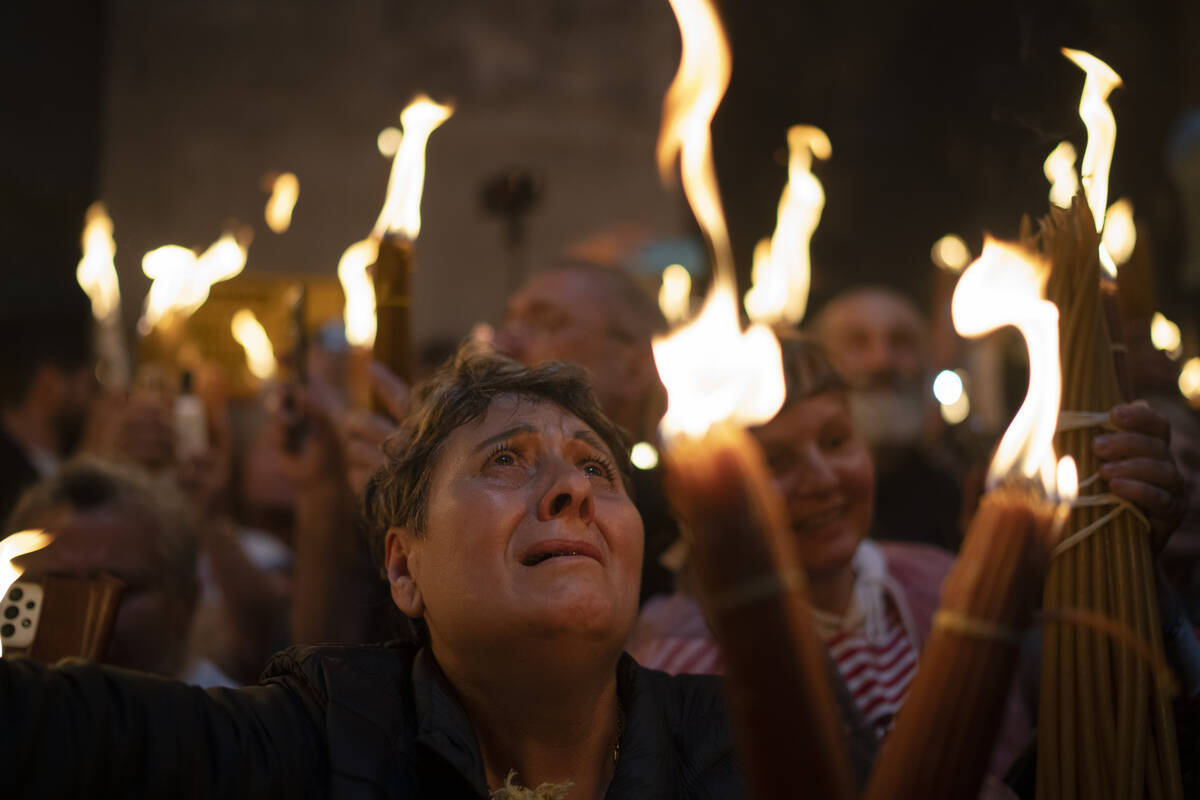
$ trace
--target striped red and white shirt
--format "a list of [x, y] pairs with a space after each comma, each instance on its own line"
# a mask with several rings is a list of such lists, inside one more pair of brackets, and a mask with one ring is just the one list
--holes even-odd
[[831, 631], [818, 623], [818, 629], [865, 721], [881, 738], [890, 730], [917, 669], [917, 649], [906, 632], [894, 608], [888, 609], [886, 626], [882, 634], [868, 639], [862, 626]]

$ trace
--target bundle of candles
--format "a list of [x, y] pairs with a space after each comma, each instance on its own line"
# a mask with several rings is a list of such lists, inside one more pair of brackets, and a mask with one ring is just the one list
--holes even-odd
[[1148, 521], [1134, 508], [1108, 492], [1099, 474], [1090, 439], [1108, 423], [1107, 411], [1123, 400], [1101, 280], [1100, 241], [1089, 206], [1078, 195], [1069, 209], [1052, 208], [1035, 237], [1024, 223], [1024, 239], [1040, 248], [1052, 264], [1047, 293], [1061, 309], [1061, 351], [1066, 370], [1058, 438], [1059, 449], [1076, 457], [1082, 475], [1081, 492], [1049, 568], [1044, 597], [1045, 618], [1038, 743], [1038, 798], [1180, 798], [1179, 765], [1171, 704], [1155, 679], [1162, 648]]

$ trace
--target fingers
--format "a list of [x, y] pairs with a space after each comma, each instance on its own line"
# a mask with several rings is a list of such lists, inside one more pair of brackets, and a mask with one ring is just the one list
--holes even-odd
[[1173, 494], [1182, 492], [1183, 479], [1173, 462], [1158, 459], [1146, 458], [1135, 458], [1116, 462], [1105, 462], [1100, 469], [1100, 476], [1110, 483], [1114, 480], [1136, 481], [1151, 485]]
[[410, 409], [410, 388], [407, 383], [394, 374], [384, 365], [377, 361], [372, 361], [370, 365], [370, 376], [372, 389], [374, 393], [394, 420], [401, 421], [407, 417]]
[[1093, 451], [1101, 461], [1118, 461], [1130, 459], [1147, 458], [1171, 461], [1171, 457], [1166, 439], [1143, 433], [1122, 430], [1114, 433], [1106, 433], [1093, 438]]
[[1170, 426], [1166, 418], [1159, 414], [1148, 406], [1140, 403], [1115, 405], [1110, 414], [1113, 423], [1121, 430], [1143, 434], [1160, 440], [1165, 443], [1169, 442]]
[[1114, 479], [1108, 482], [1110, 491], [1119, 497], [1137, 506], [1151, 519], [1170, 520], [1178, 514], [1178, 508], [1175, 495], [1159, 487], [1141, 481], [1126, 479]]

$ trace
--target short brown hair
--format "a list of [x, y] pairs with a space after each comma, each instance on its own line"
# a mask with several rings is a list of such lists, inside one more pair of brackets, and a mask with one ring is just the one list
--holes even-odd
[[620, 429], [601, 411], [583, 369], [564, 362], [550, 362], [529, 368], [476, 344], [468, 343], [461, 347], [455, 357], [416, 390], [413, 410], [397, 432], [384, 443], [386, 461], [368, 483], [365, 497], [372, 552], [380, 566], [383, 562], [383, 541], [389, 527], [408, 527], [416, 536], [424, 533], [429, 484], [444, 442], [454, 430], [484, 415], [495, 398], [510, 396], [555, 404], [593, 428], [612, 453], [627, 492], [633, 494], [628, 442]]
[[786, 390], [785, 408], [803, 400], [829, 392], [843, 392], [847, 390], [847, 385], [834, 368], [824, 347], [813, 338], [788, 329], [775, 331], [780, 343]]

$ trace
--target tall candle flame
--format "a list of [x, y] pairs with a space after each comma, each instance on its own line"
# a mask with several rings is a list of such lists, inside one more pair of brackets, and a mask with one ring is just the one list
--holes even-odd
[[375, 289], [368, 268], [377, 259], [378, 243], [373, 238], [353, 243], [343, 254], [338, 265], [338, 276], [345, 296], [344, 317], [346, 337], [350, 345], [369, 348], [373, 346], [377, 330]]
[[753, 285], [745, 297], [746, 310], [751, 319], [768, 324], [783, 321], [798, 324], [806, 312], [811, 279], [810, 241], [819, 221], [825, 202], [823, 187], [811, 170], [813, 157], [826, 160], [832, 156], [832, 147], [827, 135], [817, 127], [798, 125], [788, 130], [789, 158], [788, 181], [779, 204], [776, 229], [767, 248], [760, 243], [756, 249], [752, 277]]
[[[1088, 133], [1088, 141], [1083, 158], [1081, 181], [1099, 233], [1103, 228], [1107, 202], [1109, 177], [1116, 133], [1115, 119], [1107, 99], [1112, 90], [1122, 85], [1122, 79], [1109, 65], [1087, 52], [1063, 48], [1061, 53], [1086, 72], [1079, 108], [1079, 113]], [[1101, 264], [1111, 277], [1116, 277], [1116, 268], [1103, 245], [1100, 251]]]
[[243, 308], [236, 312], [231, 321], [231, 332], [234, 338], [244, 349], [249, 370], [257, 378], [265, 381], [273, 377], [277, 369], [277, 365], [272, 344], [263, 326], [251, 310]]
[[675, 158], [679, 157], [685, 194], [711, 246], [714, 259], [714, 284], [696, 319], [652, 343], [658, 372], [668, 393], [668, 408], [660, 427], [666, 439], [681, 435], [700, 437], [716, 424], [750, 425], [768, 421], [782, 406], [785, 390], [779, 344], [770, 329], [759, 323], [742, 332], [731, 252], [713, 168], [709, 125], [727, 87], [730, 73], [729, 50], [715, 10], [709, 0], [671, 0], [684, 39], [679, 70], [664, 99], [663, 121], [658, 143], [658, 163], [665, 180], [669, 180]]
[[138, 326], [144, 334], [170, 317], [187, 318], [202, 306], [207, 299], [213, 284], [233, 278], [245, 268], [248, 250], [232, 233], [226, 233], [198, 256], [191, 249], [175, 245], [166, 245], [147, 252], [142, 261], [143, 273], [153, 281], [146, 298], [145, 312]]
[[115, 242], [113, 238], [113, 224], [107, 213], [103, 203], [97, 202], [88, 207], [85, 217], [85, 226], [82, 237], [83, 255], [77, 266], [77, 281], [90, 299], [94, 318], [98, 320], [105, 320], [118, 311], [120, 303], [119, 281], [114, 262], [115, 252]]
[[290, 226], [294, 207], [298, 199], [299, 183], [297, 176], [290, 172], [284, 172], [277, 176], [273, 183], [272, 193], [268, 201], [265, 211], [265, 219], [270, 229], [277, 234], [281, 234], [287, 231]]
[[1152, 343], [1156, 349], [1164, 352], [1173, 359], [1178, 358], [1182, 351], [1181, 331], [1177, 325], [1160, 312], [1156, 312], [1152, 315], [1150, 334]]
[[1044, 174], [1051, 183], [1049, 198], [1054, 205], [1067, 209], [1079, 188], [1079, 178], [1075, 168], [1077, 156], [1076, 149], [1069, 141], [1063, 141], [1048, 155], [1044, 163]]
[[711, 248], [714, 260], [714, 282], [736, 292], [736, 282], [731, 249], [717, 185], [712, 153], [710, 125], [729, 83], [731, 68], [730, 51], [716, 11], [710, 0], [670, 0], [681, 31], [682, 49], [679, 68], [664, 98], [663, 115], [657, 146], [657, 161], [660, 174], [665, 182], [673, 182], [674, 168], [677, 157], [680, 164], [684, 193]]
[[1008, 324], [1017, 327], [1025, 340], [1029, 355], [1029, 388], [1025, 399], [1002, 438], [989, 468], [988, 483], [990, 487], [1007, 479], [1016, 478], [1039, 482], [1046, 496], [1062, 498], [1068, 487], [1059, 486], [1057, 479], [1059, 472], [1053, 448], [1053, 438], [1057, 425], [1061, 395], [1061, 378], [1059, 355], [1058, 308], [1043, 296], [1049, 268], [1041, 257], [1018, 246], [1001, 242], [988, 237], [980, 256], [966, 268], [958, 282], [953, 296], [951, 309], [955, 329], [963, 336], [980, 337]]
[[[13, 564], [12, 560], [26, 554], [40, 549], [46, 546], [52, 541], [53, 537], [40, 530], [27, 530], [12, 534], [0, 541], [0, 597], [6, 597], [11, 586], [24, 571]], [[3, 647], [0, 643], [0, 657], [3, 653]]]
[[385, 202], [372, 234], [377, 239], [389, 233], [397, 233], [411, 240], [417, 239], [421, 225], [420, 208], [425, 176], [425, 151], [430, 134], [454, 113], [453, 104], [439, 104], [420, 94], [400, 114], [403, 134], [396, 151], [389, 179]]

